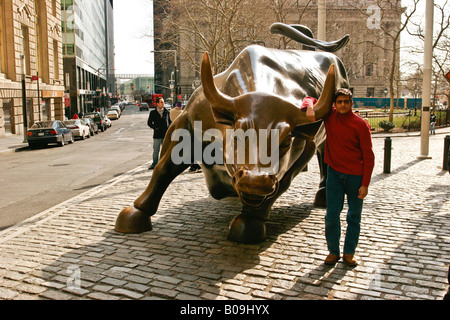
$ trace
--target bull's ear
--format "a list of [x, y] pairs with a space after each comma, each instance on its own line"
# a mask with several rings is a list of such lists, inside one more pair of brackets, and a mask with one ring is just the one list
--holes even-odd
[[315, 122], [296, 126], [292, 131], [292, 136], [306, 139], [307, 140], [313, 140], [319, 129], [322, 124], [322, 120]]

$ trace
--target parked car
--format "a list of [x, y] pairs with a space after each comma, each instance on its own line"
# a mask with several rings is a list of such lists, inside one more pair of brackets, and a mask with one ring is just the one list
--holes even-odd
[[98, 126], [92, 118], [84, 118], [81, 120], [84, 120], [86, 124], [87, 125], [89, 126], [90, 134], [92, 137], [94, 134], [98, 134]]
[[99, 112], [89, 112], [91, 113], [87, 113], [83, 116], [86, 118], [93, 118], [95, 123], [98, 125], [98, 129], [102, 132], [106, 130], [106, 126], [103, 120], [103, 118]]
[[119, 116], [116, 110], [109, 110], [107, 114], [107, 117], [112, 120], [116, 120], [119, 119]]
[[110, 119], [106, 116], [104, 116], [104, 120], [106, 124], [106, 127], [109, 128], [112, 126], [112, 123]]
[[62, 122], [72, 131], [74, 138], [80, 138], [83, 140], [87, 139], [85, 138], [90, 138], [90, 129], [88, 125], [82, 120], [80, 119], [74, 119], [70, 120], [66, 120]]
[[109, 109], [116, 110], [118, 114], [118, 115], [119, 119], [121, 115], [121, 110], [119, 106], [115, 105], [114, 105]]
[[72, 131], [60, 120], [55, 120], [51, 121], [39, 121], [33, 124], [31, 128], [28, 129], [27, 134], [27, 141], [31, 149], [32, 148], [38, 146], [45, 146], [49, 143], [56, 143], [60, 146], [64, 146], [66, 142], [73, 143], [74, 139]]
[[143, 102], [139, 104], [139, 111], [147, 110], [148, 112], [149, 108], [149, 105], [146, 103]]

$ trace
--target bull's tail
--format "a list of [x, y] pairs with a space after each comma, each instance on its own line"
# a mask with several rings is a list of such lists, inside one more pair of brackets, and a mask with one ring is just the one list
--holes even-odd
[[338, 40], [328, 42], [316, 39], [314, 39], [311, 30], [305, 26], [301, 25], [289, 25], [281, 23], [273, 23], [270, 30], [274, 34], [279, 34], [290, 38], [306, 46], [312, 48], [316, 48], [328, 52], [334, 52], [340, 49], [347, 44], [349, 40], [349, 36], [348, 34]]

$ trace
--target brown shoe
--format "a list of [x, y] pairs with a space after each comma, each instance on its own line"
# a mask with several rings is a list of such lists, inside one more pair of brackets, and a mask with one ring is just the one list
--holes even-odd
[[333, 265], [337, 263], [340, 258], [338, 255], [335, 255], [330, 253], [326, 258], [324, 262], [327, 265]]
[[346, 254], [344, 252], [343, 259], [344, 263], [349, 266], [356, 266], [358, 264], [356, 259], [355, 259], [354, 255]]

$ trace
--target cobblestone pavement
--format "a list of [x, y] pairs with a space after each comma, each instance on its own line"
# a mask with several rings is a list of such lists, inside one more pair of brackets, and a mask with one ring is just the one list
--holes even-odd
[[[290, 189], [275, 203], [267, 229], [268, 237], [264, 242], [254, 245], [237, 244], [226, 240], [228, 226], [232, 218], [240, 213], [240, 203], [235, 199], [215, 200], [209, 196], [201, 173], [183, 173], [169, 187], [153, 220], [153, 230], [142, 234], [121, 234], [114, 231], [115, 219], [122, 208], [131, 205], [148, 184], [151, 173], [145, 164], [44, 212], [20, 224], [0, 232], [0, 299], [199, 299], [269, 299], [274, 300], [297, 299], [388, 299], [442, 299], [448, 287], [446, 276], [450, 259], [450, 174], [442, 169], [444, 135], [430, 136], [430, 159], [419, 161], [420, 137], [392, 137], [392, 173], [383, 174], [383, 156], [384, 138], [373, 138], [376, 164], [364, 208], [360, 241], [357, 252], [360, 264], [353, 269], [340, 262], [333, 267], [324, 266], [323, 260], [327, 254], [324, 232], [324, 209], [315, 208], [312, 204], [319, 179], [317, 162], [313, 158], [308, 168], [295, 179]], [[345, 228], [345, 213], [341, 219]]]

